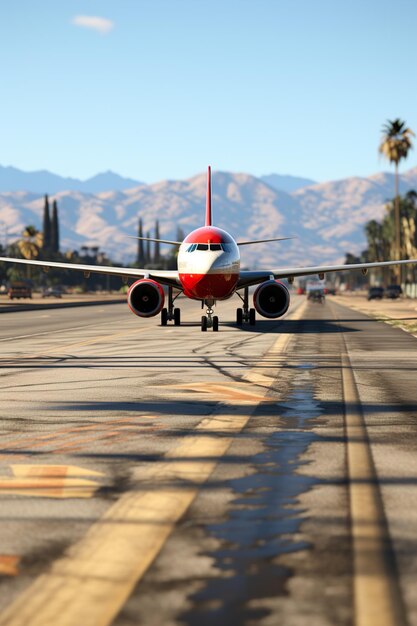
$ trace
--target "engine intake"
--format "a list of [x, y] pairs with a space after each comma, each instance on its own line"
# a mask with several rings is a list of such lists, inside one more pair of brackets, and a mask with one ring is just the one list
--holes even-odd
[[162, 309], [164, 305], [165, 296], [162, 286], [154, 280], [148, 279], [142, 279], [132, 284], [129, 290], [127, 298], [128, 306], [135, 315], [146, 318], [157, 315]]
[[261, 284], [256, 290], [253, 297], [254, 305], [257, 312], [264, 317], [269, 318], [276, 318], [280, 317], [286, 313], [289, 307], [290, 301], [290, 294], [286, 286], [281, 282], [274, 280], [270, 280]]

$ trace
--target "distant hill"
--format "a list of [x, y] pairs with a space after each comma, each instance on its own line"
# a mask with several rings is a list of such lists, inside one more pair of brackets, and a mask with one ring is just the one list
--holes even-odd
[[[297, 236], [291, 241], [243, 247], [242, 252], [242, 266], [271, 267], [337, 262], [343, 261], [346, 252], [358, 253], [365, 247], [364, 224], [372, 218], [379, 219], [384, 215], [386, 201], [393, 197], [394, 183], [392, 174], [382, 173], [366, 178], [355, 177], [313, 185], [290, 193], [279, 191], [259, 179], [247, 174], [236, 174], [225, 172], [213, 172], [213, 211], [215, 224], [231, 232], [237, 239], [263, 238], [278, 236]], [[141, 185], [121, 191], [107, 191], [94, 194], [77, 191], [62, 191], [55, 194], [59, 208], [63, 248], [79, 249], [83, 245], [98, 245], [116, 260], [128, 261], [134, 258], [137, 243], [126, 235], [136, 235], [139, 214], [144, 222], [144, 231], [153, 230], [156, 218], [160, 220], [160, 231], [163, 238], [175, 239], [177, 225], [187, 232], [203, 224], [204, 216], [206, 177], [204, 173], [185, 180], [160, 182], [150, 185]], [[0, 193], [0, 235], [19, 232], [25, 225], [32, 223], [41, 228], [43, 204], [42, 193], [22, 192]], [[401, 192], [417, 188], [417, 167], [401, 175]]]
[[278, 190], [283, 191], [287, 193], [291, 193], [304, 187], [316, 184], [316, 181], [306, 178], [292, 176], [288, 175], [271, 174], [269, 175], [261, 176], [260, 179], [265, 182], [272, 187]]
[[74, 178], [65, 178], [45, 170], [30, 172], [26, 172], [13, 167], [8, 167], [0, 166], [0, 192], [26, 191], [37, 193], [56, 193], [69, 190], [80, 191], [87, 193], [99, 193], [105, 191], [118, 190], [122, 190], [140, 185], [140, 182], [132, 179], [122, 177], [110, 171], [98, 174], [84, 181]]

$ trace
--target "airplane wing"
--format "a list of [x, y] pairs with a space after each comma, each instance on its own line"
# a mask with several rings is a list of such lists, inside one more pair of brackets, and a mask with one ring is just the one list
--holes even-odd
[[282, 238], [276, 238], [259, 240], [239, 241], [236, 242], [238, 246], [257, 244], [271, 242], [284, 241], [293, 239], [296, 237], [284, 237]]
[[39, 260], [30, 260], [5, 257], [0, 257], [0, 262], [15, 263], [39, 267], [46, 271], [50, 268], [81, 271], [86, 274], [95, 273], [120, 276], [126, 280], [129, 278], [141, 278], [145, 277], [154, 279], [163, 284], [173, 286], [181, 286], [177, 270], [164, 270], [142, 269], [118, 267], [81, 264]]
[[294, 267], [265, 270], [251, 271], [241, 271], [240, 274], [237, 289], [260, 283], [271, 278], [279, 279], [288, 278], [292, 278], [304, 276], [325, 274], [330, 272], [334, 272], [356, 270], [361, 270], [365, 272], [369, 269], [389, 266], [409, 264], [417, 264], [417, 259], [405, 259], [407, 260], [351, 264], [302, 267]]

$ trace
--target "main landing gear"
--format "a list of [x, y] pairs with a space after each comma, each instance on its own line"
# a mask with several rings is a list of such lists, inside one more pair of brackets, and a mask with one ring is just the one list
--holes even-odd
[[[213, 332], [217, 332], [219, 328], [219, 319], [217, 315], [213, 315], [214, 311], [212, 307], [213, 307], [214, 301], [206, 301], [207, 308], [206, 315], [201, 316], [201, 331], [206, 332], [208, 328], [212, 328]], [[204, 306], [204, 302], [202, 302], [202, 307]]]
[[168, 308], [163, 308], [161, 311], [161, 326], [167, 326], [168, 321], [174, 321], [174, 326], [180, 326], [181, 320], [180, 309], [176, 307], [174, 309], [174, 303], [180, 294], [180, 292], [173, 298], [173, 289], [170, 285], [168, 288]]
[[243, 303], [243, 307], [236, 310], [236, 322], [237, 326], [241, 326], [245, 323], [249, 323], [249, 325], [254, 326], [256, 323], [256, 310], [253, 308], [249, 308], [249, 289], [247, 286], [244, 290], [244, 296], [242, 297], [240, 293], [236, 293], [241, 299]]

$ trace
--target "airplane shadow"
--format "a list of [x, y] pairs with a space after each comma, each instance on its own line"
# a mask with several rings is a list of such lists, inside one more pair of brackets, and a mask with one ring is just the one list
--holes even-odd
[[[270, 320], [258, 319], [254, 327], [247, 324], [238, 327], [235, 322], [227, 321], [223, 321], [220, 317], [219, 326], [219, 333], [223, 327], [234, 328], [242, 332], [259, 333], [292, 333], [296, 332], [300, 334], [317, 333], [356, 332], [361, 329], [344, 326], [340, 326], [334, 319], [322, 319], [282, 320]], [[201, 323], [195, 322], [183, 322], [180, 327], [192, 327], [199, 328]], [[360, 321], [357, 319], [339, 320], [353, 323]], [[176, 328], [171, 325], [160, 329], [163, 331], [170, 328]], [[206, 333], [213, 332], [209, 328]], [[368, 319], [371, 323], [376, 321]]]

